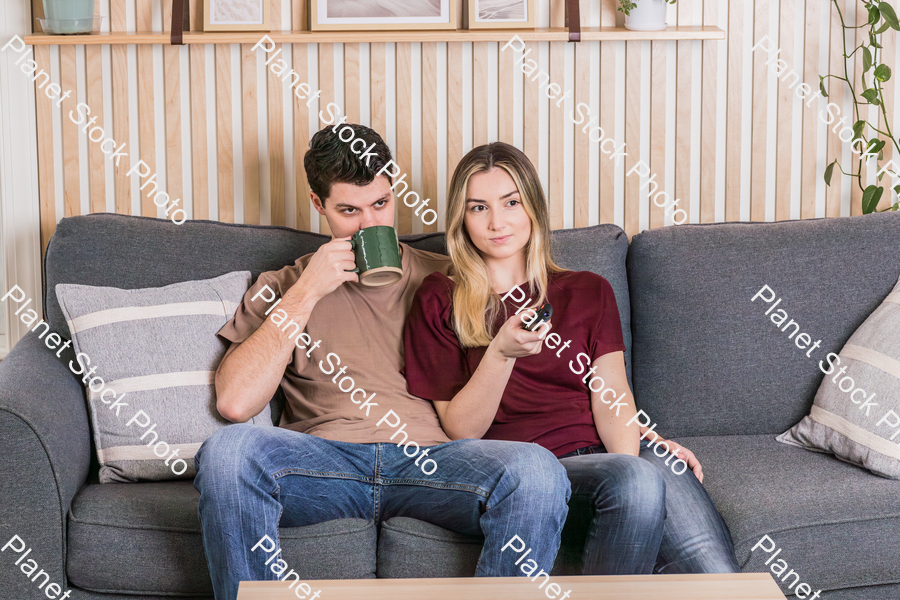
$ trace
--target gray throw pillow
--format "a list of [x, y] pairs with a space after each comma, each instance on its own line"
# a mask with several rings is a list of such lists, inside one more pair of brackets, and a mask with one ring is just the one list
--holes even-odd
[[[251, 282], [251, 273], [242, 270], [204, 281], [182, 282], [163, 287], [131, 290], [71, 284], [57, 284], [56, 291], [77, 355], [68, 365], [85, 386], [100, 469], [100, 483], [189, 478], [195, 474], [193, 458], [204, 440], [229, 423], [216, 412], [214, 373], [227, 348], [215, 333], [232, 318]], [[250, 421], [254, 424], [272, 426], [269, 407]]]
[[878, 475], [893, 479], [900, 479], [900, 280], [883, 302], [852, 335], [837, 357], [832, 353], [818, 364], [825, 375], [816, 395], [811, 413], [788, 431], [778, 436], [777, 441], [815, 451], [831, 453], [842, 460], [865, 468]]

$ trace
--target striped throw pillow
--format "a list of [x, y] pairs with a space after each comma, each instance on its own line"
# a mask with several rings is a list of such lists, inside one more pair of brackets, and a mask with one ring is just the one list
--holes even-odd
[[831, 453], [842, 460], [865, 468], [878, 475], [893, 479], [900, 479], [900, 280], [883, 302], [852, 335], [836, 358], [832, 353], [818, 364], [825, 375], [816, 395], [810, 415], [778, 437], [778, 441], [815, 451]]
[[[202, 281], [189, 281], [158, 288], [129, 290], [62, 283], [56, 286], [57, 297], [68, 324], [76, 357], [68, 366], [85, 387], [100, 468], [100, 483], [189, 478], [195, 474], [193, 458], [203, 441], [227, 423], [216, 411], [214, 373], [228, 345], [215, 336], [219, 329], [232, 318], [252, 280], [250, 272], [241, 271]], [[269, 407], [251, 420], [255, 425], [272, 426]]]

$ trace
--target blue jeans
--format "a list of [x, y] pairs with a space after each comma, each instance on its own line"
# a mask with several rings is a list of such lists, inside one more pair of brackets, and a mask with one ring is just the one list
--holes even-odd
[[647, 440], [642, 440], [640, 457], [649, 462], [662, 474], [666, 484], [666, 506], [667, 514], [659, 556], [653, 572], [668, 574], [703, 573], [740, 573], [740, 568], [736, 560], [733, 542], [728, 528], [703, 485], [690, 470], [676, 475], [669, 466], [665, 465], [666, 456], [660, 457], [655, 454]]
[[666, 485], [662, 476], [653, 466], [636, 456], [608, 453], [589, 446], [560, 457], [559, 462], [565, 467], [572, 486], [569, 517], [563, 536], [568, 543], [580, 544], [584, 538], [583, 566], [582, 573], [588, 575], [652, 574], [658, 555], [666, 518]]
[[[591, 512], [595, 511], [589, 526], [584, 555], [584, 574], [604, 574], [623, 573], [622, 569], [635, 569], [633, 573], [740, 573], [729, 530], [704, 487], [690, 470], [676, 475], [665, 463], [666, 456], [658, 457], [647, 440], [642, 440], [639, 460], [646, 465], [642, 470], [630, 463], [627, 470], [615, 466], [611, 467], [623, 481], [616, 486], [615, 499], [606, 501], [634, 507], [630, 510], [635, 514], [642, 514], [647, 532], [634, 532], [631, 538], [625, 537], [625, 542], [642, 551], [630, 566], [610, 556], [610, 552], [621, 552], [621, 542], [603, 531], [609, 518], [596, 509], [598, 505], [591, 493], [592, 484], [600, 491], [605, 484], [590, 473], [591, 459], [600, 461], [603, 456], [629, 458], [623, 455], [610, 455], [600, 446], [582, 448], [560, 458], [560, 462], [567, 468], [572, 485], [569, 519], [587, 523]], [[658, 552], [649, 563], [651, 570], [647, 570], [648, 560], [656, 530], [648, 512], [656, 500], [636, 497], [659, 489], [660, 478], [664, 485], [665, 519], [658, 545]], [[564, 537], [573, 526], [567, 523]]]
[[360, 444], [332, 441], [281, 428], [236, 424], [221, 429], [203, 443], [195, 458], [197, 473], [194, 484], [200, 493], [199, 510], [204, 545], [216, 600], [235, 600], [240, 580], [278, 580], [265, 564], [268, 555], [250, 549], [267, 534], [279, 548], [278, 527], [300, 527], [341, 518], [362, 518], [379, 523], [392, 517], [404, 516], [419, 519], [462, 534], [484, 535], [485, 543], [475, 571], [478, 576], [521, 576], [512, 547], [501, 555], [501, 547], [517, 535], [534, 551], [528, 556], [549, 572], [558, 552], [570, 491], [565, 471], [553, 454], [537, 445], [507, 441], [459, 440], [431, 447], [429, 456], [439, 465], [435, 473], [428, 476], [393, 443]]

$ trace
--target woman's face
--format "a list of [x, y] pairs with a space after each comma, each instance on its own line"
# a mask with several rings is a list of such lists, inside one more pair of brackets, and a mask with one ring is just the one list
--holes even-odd
[[473, 175], [469, 180], [466, 193], [466, 208], [464, 222], [465, 227], [474, 244], [486, 258], [505, 259], [523, 252], [530, 239], [531, 233], [531, 221], [524, 209], [516, 184], [510, 175], [502, 168], [495, 167], [490, 170]]

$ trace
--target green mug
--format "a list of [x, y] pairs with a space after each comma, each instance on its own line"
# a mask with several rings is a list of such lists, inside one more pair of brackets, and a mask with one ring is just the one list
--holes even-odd
[[356, 269], [352, 270], [359, 275], [359, 282], [370, 287], [379, 287], [394, 283], [402, 277], [402, 265], [399, 246], [396, 231], [392, 226], [374, 226], [357, 231], [351, 238], [350, 242], [355, 255]]

